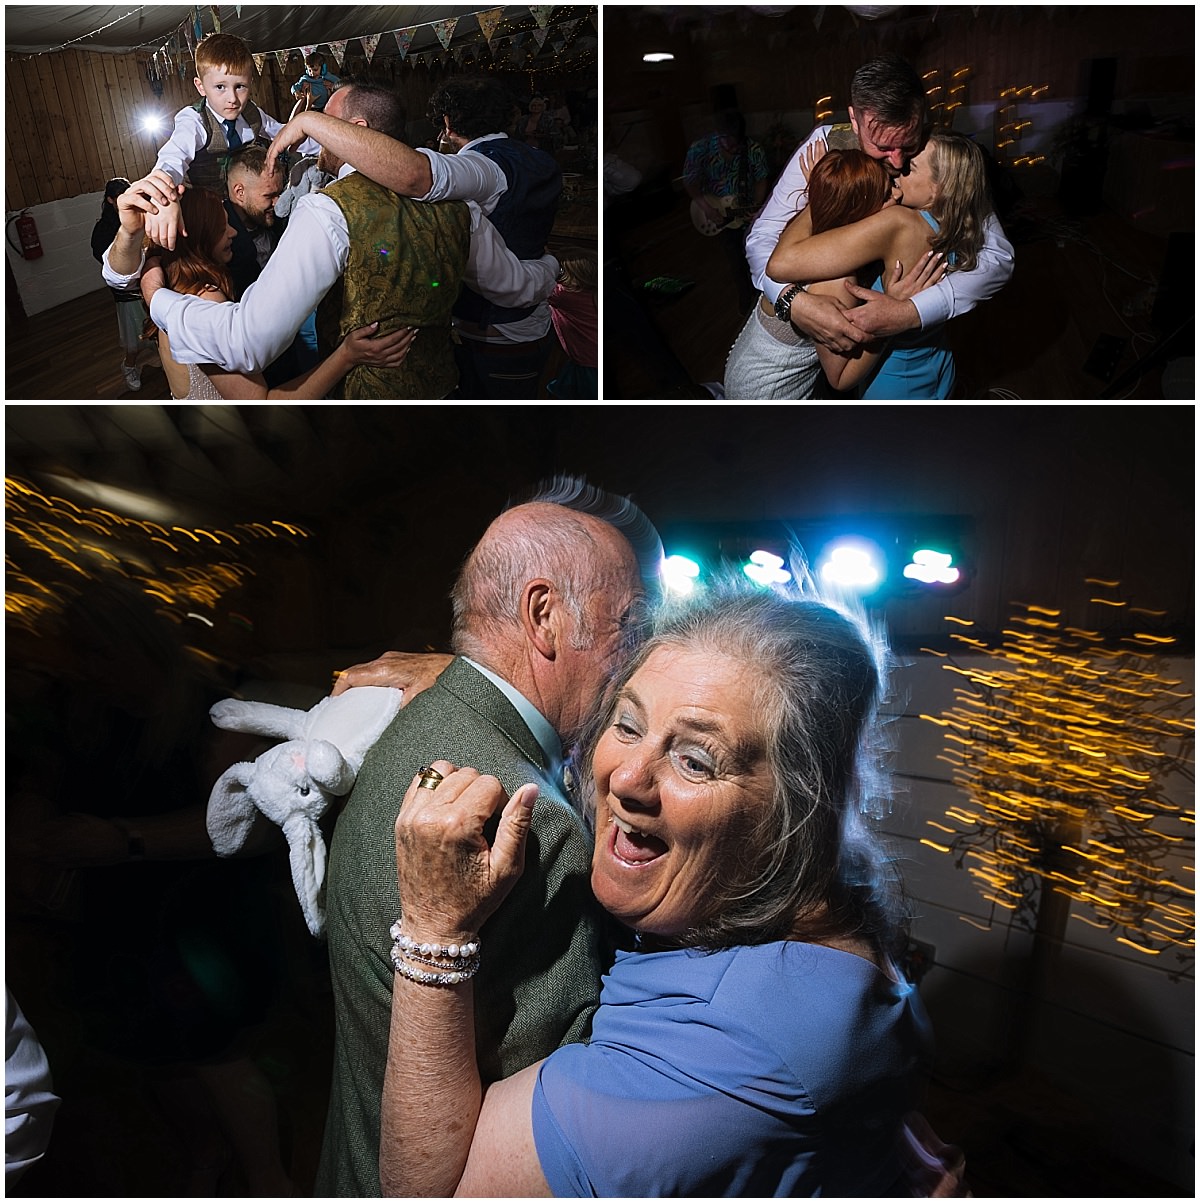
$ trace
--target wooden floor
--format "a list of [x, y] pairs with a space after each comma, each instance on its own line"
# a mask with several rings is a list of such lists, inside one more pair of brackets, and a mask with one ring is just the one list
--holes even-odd
[[143, 388], [136, 392], [129, 389], [122, 374], [123, 352], [118, 341], [116, 303], [106, 286], [97, 290], [31, 317], [6, 311], [5, 348], [5, 399], [10, 401], [31, 400], [170, 400], [171, 394], [153, 342], [143, 342], [138, 360]]
[[[122, 373], [123, 354], [118, 342], [115, 302], [106, 287], [31, 317], [6, 313], [5, 366], [5, 399], [11, 401], [60, 400], [139, 401], [171, 400], [171, 394], [154, 342], [144, 342], [138, 361], [141, 368], [141, 390], [129, 390]], [[544, 384], [553, 379], [566, 361], [560, 347], [554, 342], [536, 399], [547, 399]]]
[[[1150, 312], [1166, 252], [1166, 239], [1140, 232], [1109, 211], [1068, 219], [1052, 197], [1023, 200], [1005, 220], [1017, 263], [1011, 281], [996, 297], [948, 324], [948, 336], [955, 352], [961, 399], [1008, 400], [1097, 399], [1159, 344], [1160, 336], [1151, 326]], [[702, 385], [723, 380], [725, 358], [746, 319], [734, 302], [736, 288], [731, 266], [716, 242], [693, 231], [684, 197], [678, 197], [645, 222], [628, 223], [615, 237], [606, 229], [606, 254], [610, 256], [604, 305], [605, 399], [712, 398]], [[1164, 382], [1162, 361], [1109, 394], [1112, 399], [1194, 399], [1191, 377], [1192, 336], [1189, 329], [1166, 360], [1180, 359]], [[1120, 341], [1119, 355], [1108, 381], [1084, 368], [1098, 342], [1105, 334]], [[638, 286], [658, 275], [691, 281], [688, 290], [671, 299], [655, 299]], [[623, 291], [620, 324], [615, 324], [612, 297]], [[1186, 379], [1178, 386], [1174, 378], [1186, 368]]]

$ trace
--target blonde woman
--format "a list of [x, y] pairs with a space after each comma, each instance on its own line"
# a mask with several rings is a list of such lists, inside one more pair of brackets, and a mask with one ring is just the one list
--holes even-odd
[[[984, 156], [979, 146], [961, 134], [937, 131], [896, 182], [903, 195], [898, 205], [889, 206], [859, 222], [813, 234], [811, 208], [802, 212], [787, 226], [768, 263], [768, 275], [776, 281], [819, 280], [833, 284], [812, 286], [812, 292], [830, 288], [844, 299], [847, 294], [840, 278], [853, 275], [862, 265], [876, 261], [883, 265], [882, 278], [890, 278], [898, 264], [904, 273], [926, 255], [954, 272], [972, 270], [984, 240], [984, 224], [991, 209]], [[840, 391], [859, 385], [862, 399], [943, 399], [952, 395], [955, 379], [954, 360], [940, 328], [895, 338], [888, 344], [870, 344], [850, 357], [818, 345], [821, 365], [832, 387]], [[883, 291], [883, 281], [877, 278], [872, 288]]]

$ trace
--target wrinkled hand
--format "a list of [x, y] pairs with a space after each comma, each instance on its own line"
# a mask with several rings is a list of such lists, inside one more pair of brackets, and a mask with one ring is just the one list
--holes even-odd
[[[538, 790], [536, 785], [522, 785], [509, 800], [498, 780], [469, 767], [459, 768], [448, 762], [436, 759], [430, 766], [445, 776], [433, 791], [420, 786], [415, 775], [394, 824], [399, 892], [405, 933], [415, 939], [440, 943], [459, 941], [475, 936], [518, 881], [524, 869], [524, 852]], [[483, 828], [498, 811], [501, 819], [490, 847]]]
[[827, 153], [828, 147], [826, 140], [822, 138], [817, 140], [810, 144], [801, 157], [800, 166], [806, 181], [811, 178], [812, 171], [818, 161]]
[[842, 354], [852, 354], [859, 345], [867, 341], [869, 336], [847, 320], [845, 308], [835, 297], [801, 292], [796, 294], [791, 303], [789, 313], [792, 323], [816, 342]]
[[403, 363], [417, 334], [417, 329], [412, 327], [401, 327], [387, 334], [377, 335], [379, 321], [357, 328], [345, 336], [344, 347], [353, 363], [363, 363], [385, 368], [397, 368]]
[[944, 256], [940, 253], [929, 251], [917, 261], [907, 274], [903, 274], [903, 265], [898, 259], [885, 289], [886, 295], [896, 300], [905, 301], [925, 288], [937, 284], [944, 277], [947, 266]]
[[278, 156], [304, 141], [308, 136], [304, 126], [304, 115], [306, 110], [302, 110], [286, 122], [272, 140], [267, 152], [264, 174], [270, 177], [276, 170]]
[[439, 653], [409, 653], [389, 651], [375, 660], [354, 666], [336, 674], [331, 696], [336, 696], [353, 687], [364, 686], [394, 687], [403, 691], [402, 706], [407, 704], [418, 694], [433, 684], [453, 659], [450, 655]]

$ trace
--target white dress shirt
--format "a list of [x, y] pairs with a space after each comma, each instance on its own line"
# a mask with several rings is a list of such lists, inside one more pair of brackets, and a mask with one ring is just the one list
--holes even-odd
[[[177, 184], [184, 182], [189, 168], [196, 156], [207, 145], [208, 137], [201, 115], [193, 108], [187, 107], [177, 112], [172, 135], [159, 151], [155, 167], [169, 175]], [[273, 139], [283, 126], [259, 107], [262, 134]], [[244, 144], [253, 141], [256, 135], [243, 115], [239, 113], [235, 127]], [[311, 139], [307, 139], [295, 149], [300, 155], [317, 155], [320, 151], [320, 144]], [[208, 106], [210, 120], [223, 126], [224, 120]]]
[[[979, 252], [977, 266], [969, 272], [950, 272], [936, 286], [922, 290], [912, 298], [924, 329], [971, 310], [977, 303], [994, 295], [1010, 278], [1013, 265], [1013, 249], [994, 214], [990, 214], [984, 226], [984, 243]], [[754, 285], [773, 303], [787, 285], [766, 276], [767, 263], [788, 221], [808, 205], [807, 180], [800, 165], [802, 155], [816, 140], [825, 140], [832, 126], [825, 125], [817, 128], [797, 150], [782, 172], [769, 198], [746, 238], [746, 253]]]
[[433, 181], [430, 190], [420, 199], [424, 201], [451, 200], [471, 200], [476, 202], [485, 215], [490, 214], [508, 187], [507, 177], [499, 164], [481, 153], [467, 154], [480, 144], [490, 141], [508, 138], [505, 133], [491, 133], [469, 141], [455, 154], [446, 154], [426, 148], [415, 148], [429, 159]]
[[[179, 363], [213, 362], [232, 372], [257, 371], [274, 360], [290, 343], [304, 320], [345, 271], [350, 245], [349, 229], [339, 205], [330, 197], [318, 191], [299, 198], [289, 220], [288, 227], [258, 280], [251, 285], [238, 303], [217, 305], [163, 288], [154, 293], [150, 309], [155, 323], [168, 332], [173, 355]], [[470, 250], [464, 280], [498, 305], [529, 306], [543, 300], [554, 288], [559, 266], [553, 255], [523, 262], [514, 256], [476, 204], [468, 202], [471, 222]], [[127, 282], [137, 276], [121, 276], [112, 272], [104, 255], [104, 279]], [[341, 179], [355, 170], [346, 164], [338, 174]]]
[[[415, 148], [429, 160], [433, 179], [429, 192], [419, 199], [426, 201], [459, 199], [477, 203], [485, 216], [493, 211], [508, 187], [507, 177], [499, 164], [481, 153], [469, 153], [482, 143], [507, 138], [506, 133], [490, 133], [466, 142], [456, 154], [450, 155], [424, 148]], [[549, 305], [542, 301], [530, 315], [516, 321], [494, 325], [495, 337], [485, 340], [501, 343], [520, 343], [537, 341], [549, 332], [552, 319]]]

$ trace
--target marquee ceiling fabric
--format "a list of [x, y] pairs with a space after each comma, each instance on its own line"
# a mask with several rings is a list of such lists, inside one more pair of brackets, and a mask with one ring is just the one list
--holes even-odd
[[[480, 29], [476, 14], [502, 9], [505, 21], [529, 18], [528, 6], [497, 5], [493, 8], [454, 5], [388, 6], [327, 5], [225, 5], [220, 5], [221, 31], [242, 37], [256, 54], [416, 27], [412, 45], [413, 52], [437, 45], [437, 35], [431, 23], [458, 17], [454, 41], [474, 34]], [[135, 50], [156, 51], [193, 17], [194, 6], [138, 6], [125, 4], [109, 6], [48, 5], [44, 6], [5, 5], [6, 52], [32, 54], [68, 48], [119, 54]], [[211, 5], [200, 7], [205, 32], [212, 31]], [[380, 52], [387, 52], [387, 39], [381, 40]]]

